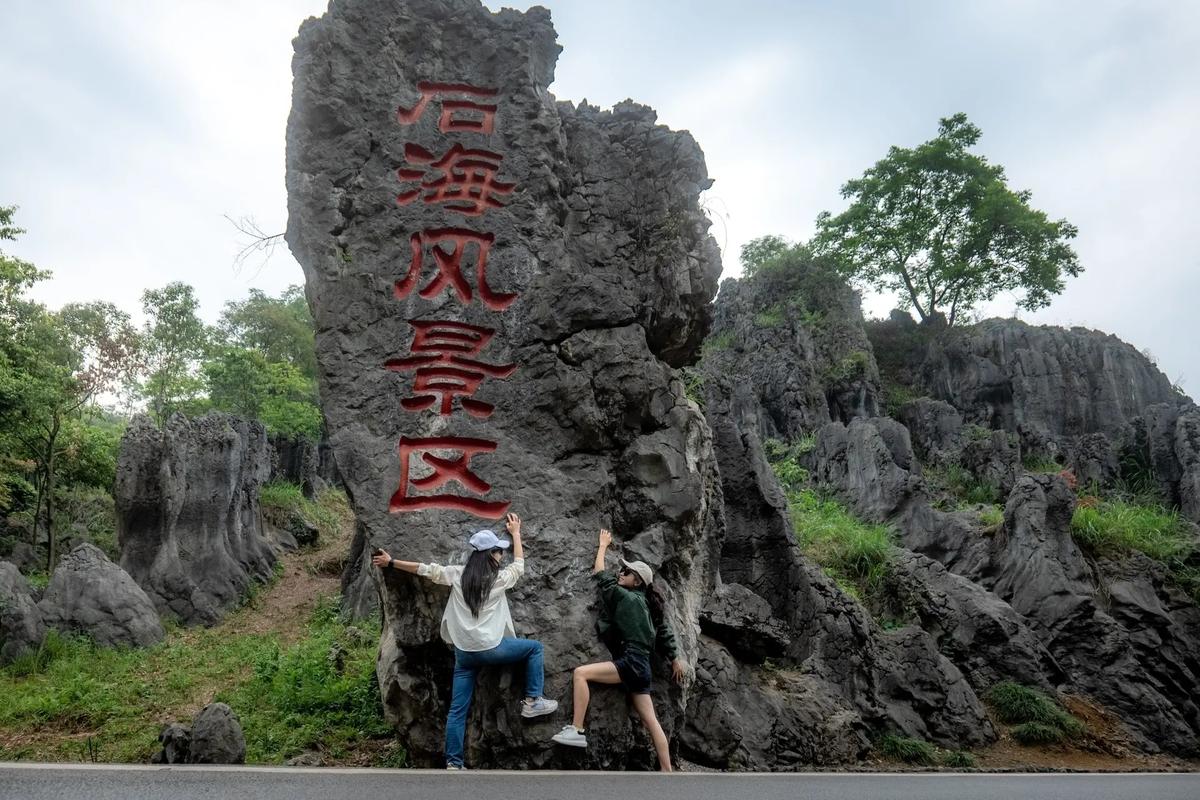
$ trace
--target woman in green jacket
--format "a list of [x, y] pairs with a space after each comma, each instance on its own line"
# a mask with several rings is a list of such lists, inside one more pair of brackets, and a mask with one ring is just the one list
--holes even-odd
[[590, 694], [588, 683], [620, 684], [631, 697], [634, 707], [651, 736], [662, 771], [672, 772], [667, 739], [657, 719], [651, 697], [650, 654], [657, 648], [671, 658], [674, 680], [682, 681], [686, 667], [679, 658], [675, 638], [662, 614], [662, 594], [654, 590], [652, 569], [642, 561], [621, 561], [622, 567], [617, 575], [604, 569], [605, 555], [611, 543], [611, 532], [601, 529], [593, 574], [601, 595], [601, 634], [611, 633], [619, 646], [619, 655], [616, 660], [582, 665], [573, 671], [574, 722], [552, 738], [556, 743], [577, 747], [587, 747], [584, 725]]

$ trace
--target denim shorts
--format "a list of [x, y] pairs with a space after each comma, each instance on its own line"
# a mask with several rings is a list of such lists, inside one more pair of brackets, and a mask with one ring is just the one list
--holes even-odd
[[623, 687], [629, 694], [651, 694], [651, 671], [648, 656], [636, 650], [626, 649], [624, 653], [614, 662]]

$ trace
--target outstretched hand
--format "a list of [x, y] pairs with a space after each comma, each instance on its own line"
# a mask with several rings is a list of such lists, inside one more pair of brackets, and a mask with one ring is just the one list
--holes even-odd
[[672, 661], [672, 675], [676, 683], [682, 683], [687, 673], [687, 665], [681, 660], [677, 658]]
[[599, 533], [599, 546], [605, 548], [609, 547], [612, 542], [612, 535], [610, 531], [606, 529], [601, 529]]
[[515, 513], [510, 512], [507, 516], [505, 525], [508, 532], [513, 536], [521, 536], [521, 518]]
[[383, 550], [379, 550], [377, 554], [373, 555], [371, 562], [374, 566], [381, 568], [386, 568], [392, 560], [389, 554]]

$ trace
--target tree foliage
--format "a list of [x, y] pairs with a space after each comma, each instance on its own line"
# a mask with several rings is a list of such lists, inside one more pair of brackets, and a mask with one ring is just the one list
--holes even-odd
[[203, 390], [203, 383], [198, 374], [199, 361], [207, 354], [210, 343], [210, 332], [198, 316], [199, 304], [190, 285], [173, 281], [161, 290], [146, 290], [142, 296], [143, 310], [147, 318], [143, 328], [142, 337], [146, 375], [140, 386], [140, 394], [147, 404], [147, 409], [160, 425], [174, 412], [183, 408]]
[[1078, 232], [1067, 220], [1054, 221], [1029, 205], [1030, 191], [1014, 191], [1007, 186], [1004, 169], [969, 151], [978, 141], [982, 132], [961, 113], [941, 120], [937, 137], [914, 148], [892, 147], [885, 158], [842, 187], [841, 194], [852, 204], [837, 216], [824, 211], [817, 219], [818, 231], [811, 244], [817, 253], [832, 255], [846, 274], [878, 290], [899, 292], [903, 302], [913, 307], [922, 321], [943, 313], [952, 325], [971, 309], [1005, 291], [1020, 292], [1019, 306], [1030, 310], [1042, 307], [1063, 290], [1065, 276], [1077, 276], [1082, 269], [1069, 242]]
[[294, 285], [285, 289], [277, 299], [257, 289], [251, 289], [247, 300], [228, 302], [221, 316], [220, 329], [227, 341], [241, 347], [257, 350], [269, 361], [290, 363], [309, 379], [316, 380], [316, 360], [314, 340], [314, 327], [302, 287]]

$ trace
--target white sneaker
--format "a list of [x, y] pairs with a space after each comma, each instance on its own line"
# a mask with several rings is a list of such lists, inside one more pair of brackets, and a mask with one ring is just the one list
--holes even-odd
[[449, 764], [446, 766], [446, 770], [451, 771], [465, 771], [465, 766]]
[[521, 715], [525, 718], [532, 718], [550, 714], [556, 711], [558, 707], [558, 702], [541, 696], [531, 701], [527, 699], [521, 702]]
[[552, 737], [553, 741], [563, 745], [582, 748], [587, 748], [587, 743], [586, 736], [576, 729], [574, 725], [566, 725], [560, 732]]

